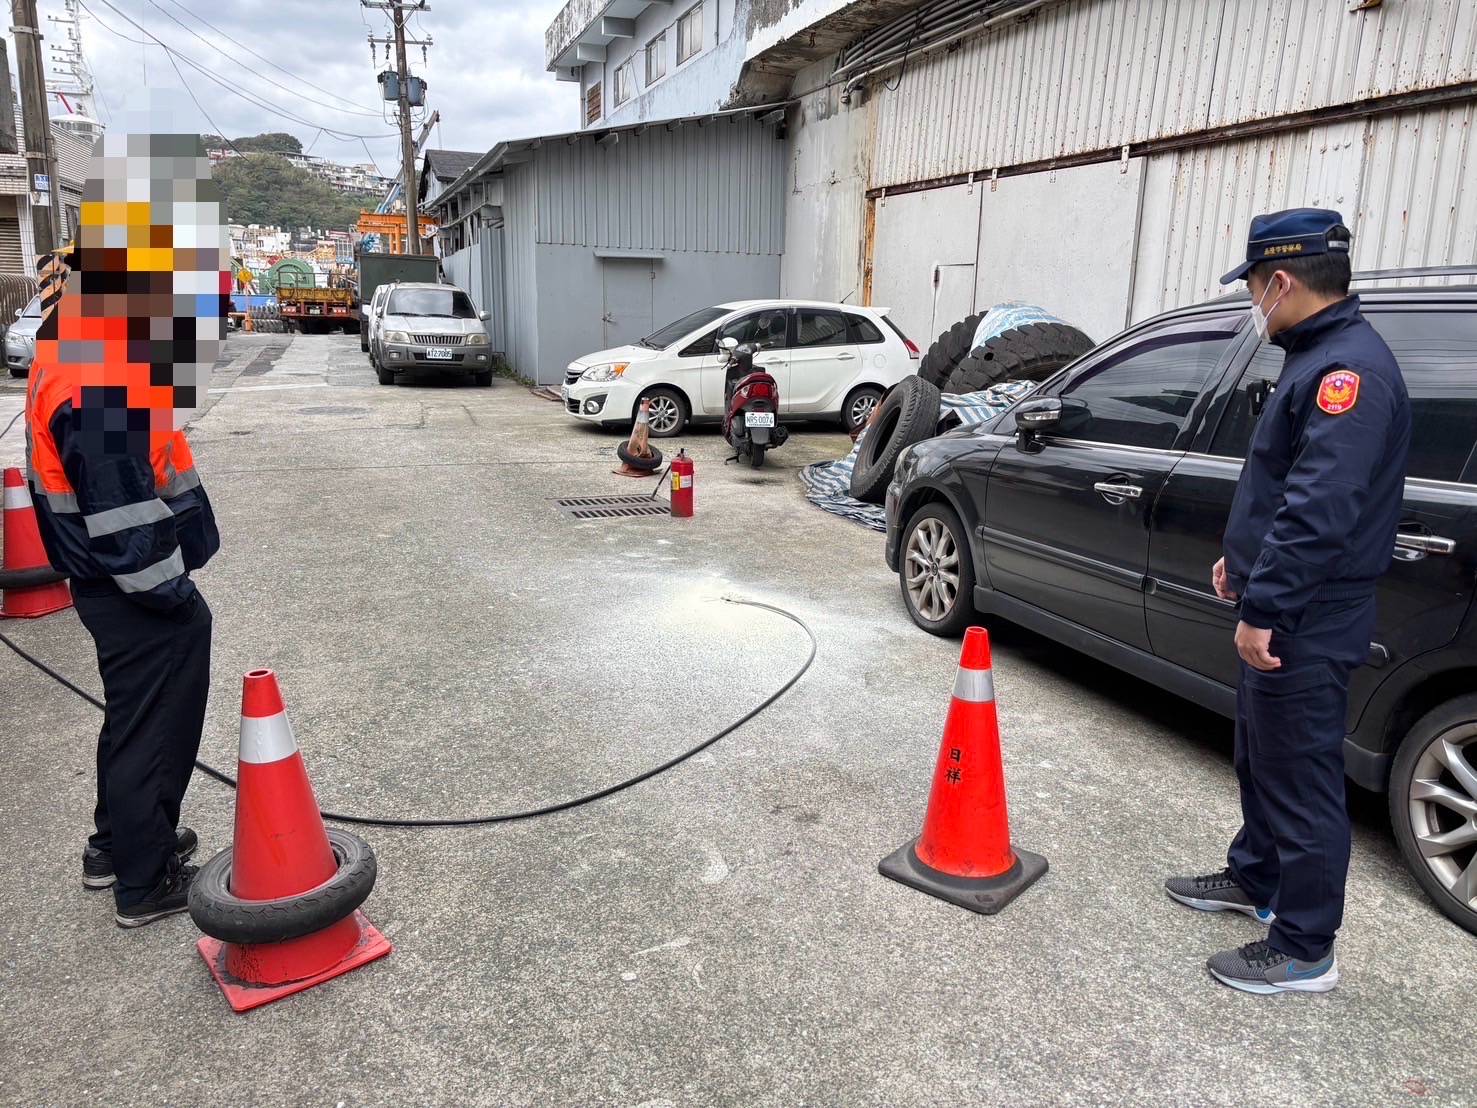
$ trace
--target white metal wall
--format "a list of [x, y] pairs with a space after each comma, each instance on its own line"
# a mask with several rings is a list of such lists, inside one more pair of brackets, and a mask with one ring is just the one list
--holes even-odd
[[1353, 263], [1356, 270], [1413, 266], [1477, 263], [1477, 107], [1471, 103], [1441, 109], [1385, 115], [1223, 145], [1189, 149], [1148, 159], [1142, 222], [1138, 236], [1131, 314], [1134, 320], [1223, 293], [1217, 278], [1244, 256], [1245, 233], [1253, 214], [1295, 206], [1322, 206], [1341, 211], [1354, 234]]
[[893, 81], [872, 86], [879, 105], [871, 174], [873, 187], [939, 178], [1176, 135], [1281, 113], [1314, 109], [1394, 93], [1451, 85], [1477, 79], [1477, 4], [1470, 0], [1402, 0], [1351, 13], [1349, 0], [1288, 0], [1279, 4], [1243, 0], [1069, 0], [1037, 10], [1036, 17], [1020, 24], [1004, 23], [954, 49], [911, 61]]

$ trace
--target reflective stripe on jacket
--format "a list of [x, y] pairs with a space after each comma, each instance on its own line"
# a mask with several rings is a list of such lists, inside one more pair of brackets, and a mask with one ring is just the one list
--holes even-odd
[[181, 431], [160, 437], [146, 454], [107, 450], [97, 431], [82, 435], [74, 403], [79, 387], [75, 370], [34, 362], [27, 388], [26, 418], [28, 475], [42, 540], [52, 565], [79, 580], [106, 581], [137, 602], [151, 608], [172, 609], [190, 600], [195, 588], [187, 573], [204, 565], [220, 546], [212, 509], [198, 478], [189, 446]]

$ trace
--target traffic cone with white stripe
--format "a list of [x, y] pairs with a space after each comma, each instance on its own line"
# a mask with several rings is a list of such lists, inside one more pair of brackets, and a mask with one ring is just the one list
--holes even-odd
[[40, 536], [33, 502], [20, 469], [8, 466], [3, 475], [3, 552], [0, 556], [0, 565], [4, 571], [0, 578], [4, 584], [0, 615], [16, 618], [40, 617], [72, 606], [70, 590], [64, 576], [51, 567]]
[[878, 866], [882, 875], [981, 914], [994, 914], [1042, 876], [1049, 867], [1045, 858], [1012, 846], [1009, 833], [1004, 777], [987, 631], [977, 626], [967, 630], [921, 835], [884, 859]]
[[190, 913], [207, 936], [196, 944], [231, 1006], [239, 1012], [332, 979], [391, 951], [390, 944], [357, 909], [374, 884], [374, 854], [357, 836], [325, 827], [272, 670], [249, 671], [244, 677], [237, 793], [233, 846], [207, 862], [195, 879], [190, 892]]

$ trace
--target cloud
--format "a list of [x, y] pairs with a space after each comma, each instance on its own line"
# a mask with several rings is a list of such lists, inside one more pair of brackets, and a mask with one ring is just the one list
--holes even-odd
[[[391, 105], [381, 100], [376, 75], [386, 67], [383, 42], [392, 25], [385, 11], [364, 8], [355, 0], [239, 0], [223, 3], [200, 0], [83, 0], [82, 45], [97, 84], [96, 109], [104, 121], [119, 117], [130, 92], [146, 84], [186, 88], [198, 102], [203, 129], [220, 131], [229, 137], [273, 131], [290, 131], [313, 153], [342, 161], [364, 162], [367, 149], [385, 174], [396, 172], [400, 148]], [[441, 119], [428, 144], [435, 147], [483, 151], [502, 140], [574, 129], [580, 124], [577, 86], [556, 83], [544, 67], [543, 32], [562, 5], [561, 0], [440, 0], [410, 20], [408, 38], [435, 40], [423, 62], [421, 47], [407, 48], [410, 70], [428, 81], [427, 110], [439, 110]], [[48, 46], [64, 41], [64, 33], [44, 17], [63, 14], [60, 0], [40, 0]], [[178, 76], [167, 54], [151, 36], [208, 71], [220, 84], [180, 60]], [[372, 32], [377, 42], [373, 58], [367, 39]]]

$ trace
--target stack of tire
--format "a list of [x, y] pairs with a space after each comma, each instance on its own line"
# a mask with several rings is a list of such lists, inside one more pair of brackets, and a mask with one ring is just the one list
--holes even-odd
[[1094, 342], [1081, 330], [1061, 322], [1034, 322], [998, 334], [976, 348], [971, 346], [984, 312], [962, 320], [941, 335], [922, 359], [916, 376], [905, 379], [885, 396], [869, 423], [853, 469], [849, 494], [855, 499], [882, 504], [899, 455], [906, 447], [937, 435], [942, 393], [961, 394], [979, 392], [1006, 382], [1043, 380], [1093, 348]]

